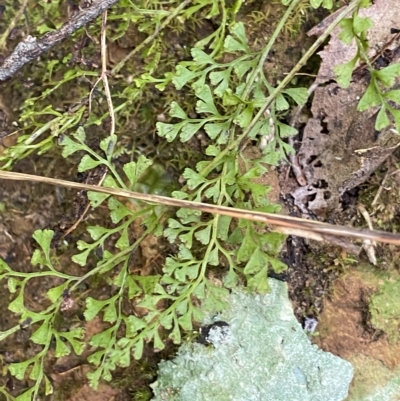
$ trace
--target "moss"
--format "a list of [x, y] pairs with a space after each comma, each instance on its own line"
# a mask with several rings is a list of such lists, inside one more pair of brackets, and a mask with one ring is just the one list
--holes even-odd
[[400, 305], [399, 301], [400, 287], [400, 280], [398, 275], [392, 275], [379, 289], [371, 298], [369, 307], [371, 315], [371, 321], [373, 325], [382, 330], [388, 335], [388, 339], [392, 343], [400, 341]]

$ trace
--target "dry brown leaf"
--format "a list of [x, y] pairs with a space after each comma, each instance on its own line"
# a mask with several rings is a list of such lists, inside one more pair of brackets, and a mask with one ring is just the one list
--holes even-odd
[[[368, 8], [361, 9], [359, 13], [360, 17], [368, 17], [373, 21], [374, 25], [368, 32], [367, 36], [369, 44], [368, 57], [372, 58], [381, 50], [383, 46], [391, 40], [393, 36], [390, 31], [391, 28], [399, 28], [400, 4], [400, 0], [375, 0], [374, 4]], [[349, 46], [343, 43], [338, 36], [341, 31], [341, 27], [337, 27], [332, 33], [329, 43], [322, 51], [318, 53], [323, 60], [320, 67], [316, 81], [319, 84], [323, 83], [336, 78], [336, 75], [333, 70], [335, 66], [348, 62], [354, 57], [357, 51], [355, 43]], [[329, 17], [321, 23], [309, 31], [308, 35], [315, 35], [319, 36], [323, 31], [326, 25], [335, 15]], [[399, 44], [393, 43], [388, 49], [393, 49]], [[337, 13], [343, 11], [338, 9]]]
[[[362, 184], [400, 144], [399, 137], [390, 126], [379, 132], [375, 130], [375, 122], [380, 105], [360, 113], [357, 109], [357, 104], [369, 85], [369, 74], [364, 74], [361, 68], [358, 74], [353, 74], [353, 80], [348, 88], [344, 89], [334, 82], [324, 86], [319, 85], [336, 79], [335, 67], [351, 60], [357, 51], [354, 41], [349, 47], [338, 38], [342, 28], [335, 28], [328, 45], [319, 53], [322, 61], [316, 80], [312, 87], [316, 87], [311, 110], [312, 114], [305, 127], [301, 145], [297, 155], [297, 161], [300, 171], [296, 176], [303, 177], [303, 182], [298, 181], [302, 186], [290, 192], [295, 200], [295, 204], [305, 213], [311, 211], [321, 217], [338, 208], [341, 196], [346, 192]], [[384, 49], [392, 49], [399, 45], [390, 29], [397, 26], [400, 13], [400, 0], [376, 0], [372, 6], [366, 9], [361, 9], [359, 15], [363, 17], [369, 17], [375, 25], [368, 31], [369, 50], [367, 55], [372, 59]], [[332, 15], [312, 30], [308, 34], [321, 34], [322, 30], [332, 20]], [[400, 52], [392, 51], [390, 63], [400, 62]], [[396, 88], [400, 83], [400, 79], [396, 79]]]
[[298, 153], [298, 161], [308, 185], [296, 189], [292, 194], [298, 206], [303, 206], [318, 215], [322, 216], [338, 207], [340, 197], [346, 192], [366, 181], [376, 169], [400, 144], [400, 137], [389, 127], [378, 133], [374, 129], [377, 108], [372, 108], [362, 113], [357, 111], [358, 100], [366, 90], [367, 82], [365, 79], [353, 83], [346, 90], [333, 83], [316, 89], [311, 109], [313, 117], [309, 119], [303, 133], [302, 143]]

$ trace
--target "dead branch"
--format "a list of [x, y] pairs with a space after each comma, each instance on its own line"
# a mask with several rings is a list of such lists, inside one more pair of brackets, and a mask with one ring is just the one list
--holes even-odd
[[18, 44], [12, 53], [4, 62], [0, 69], [0, 82], [10, 78], [21, 68], [26, 64], [32, 61], [65, 39], [69, 37], [77, 30], [90, 22], [96, 18], [102, 13], [116, 3], [119, 0], [99, 0], [89, 7], [82, 10], [74, 16], [57, 31], [47, 33], [39, 40], [29, 35], [22, 41]]

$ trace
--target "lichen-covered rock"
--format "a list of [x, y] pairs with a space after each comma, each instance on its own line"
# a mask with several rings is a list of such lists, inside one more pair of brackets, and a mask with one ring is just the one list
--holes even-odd
[[341, 401], [346, 398], [353, 373], [351, 364], [331, 354], [322, 351], [312, 344], [293, 314], [292, 308], [287, 296], [286, 284], [269, 278], [271, 292], [266, 295], [257, 295], [240, 292], [233, 292], [227, 301], [227, 309], [222, 313], [207, 320], [205, 324], [225, 321], [229, 326], [220, 323], [207, 327], [206, 341], [212, 343], [211, 347], [197, 343], [183, 345], [173, 361], [160, 362], [158, 379], [152, 386], [155, 396], [154, 401], [317, 401]]

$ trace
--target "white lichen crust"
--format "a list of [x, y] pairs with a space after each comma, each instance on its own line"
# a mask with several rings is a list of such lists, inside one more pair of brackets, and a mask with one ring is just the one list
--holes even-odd
[[158, 380], [152, 385], [155, 396], [152, 401], [289, 401], [342, 401], [347, 397], [349, 385], [353, 376], [353, 368], [350, 363], [322, 350], [311, 344], [309, 339], [293, 314], [292, 308], [287, 296], [287, 288], [285, 283], [269, 278], [271, 292], [266, 295], [256, 295], [236, 291], [230, 295], [227, 301], [227, 309], [222, 313], [206, 320], [204, 324], [223, 321], [229, 324], [229, 337], [215, 342], [214, 346], [205, 346], [199, 343], [182, 345], [174, 361], [160, 362]]

